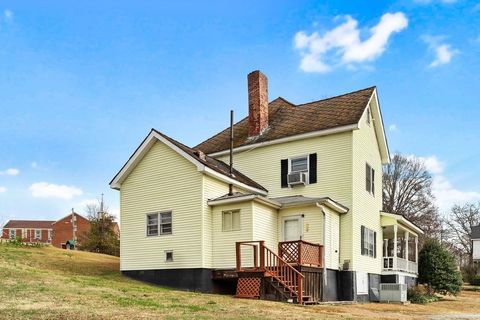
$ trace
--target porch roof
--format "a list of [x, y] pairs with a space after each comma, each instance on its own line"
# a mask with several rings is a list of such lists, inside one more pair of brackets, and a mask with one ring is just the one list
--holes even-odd
[[384, 212], [380, 212], [381, 216], [381, 223], [382, 227], [385, 226], [398, 224], [407, 229], [411, 232], [418, 235], [419, 234], [424, 234], [423, 230], [412, 222], [406, 218], [402, 215]]
[[235, 203], [246, 201], [257, 201], [275, 208], [280, 209], [299, 206], [323, 204], [340, 213], [346, 213], [349, 209], [341, 204], [328, 197], [312, 198], [314, 197], [306, 197], [299, 195], [273, 198], [269, 198], [255, 194], [247, 193], [235, 192], [230, 195], [227, 194], [217, 198], [208, 200], [208, 205], [219, 205]]

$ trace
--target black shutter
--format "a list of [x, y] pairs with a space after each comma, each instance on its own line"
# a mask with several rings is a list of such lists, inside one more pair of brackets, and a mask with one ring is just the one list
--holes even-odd
[[281, 162], [281, 187], [283, 188], [288, 187], [288, 182], [287, 178], [288, 174], [288, 159], [282, 159]]
[[361, 255], [364, 255], [365, 254], [364, 247], [364, 240], [365, 242], [364, 234], [365, 228], [362, 224], [361, 229]]
[[366, 166], [366, 189], [369, 193], [371, 190], [371, 169], [369, 165], [367, 163]]
[[317, 154], [315, 153], [309, 155], [309, 184], [312, 184], [317, 183]]
[[377, 232], [374, 232], [374, 258], [378, 257], [377, 256]]
[[372, 195], [375, 195], [375, 171], [372, 167], [371, 172], [371, 181], [372, 191], [371, 189]]

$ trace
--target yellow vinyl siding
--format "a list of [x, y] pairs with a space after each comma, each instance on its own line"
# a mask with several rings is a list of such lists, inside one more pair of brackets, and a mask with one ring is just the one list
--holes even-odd
[[[203, 259], [203, 266], [206, 268], [219, 267], [215, 266], [213, 254], [214, 233], [219, 232], [218, 229], [214, 229], [214, 213], [213, 215], [214, 208], [208, 205], [208, 200], [214, 199], [226, 195], [229, 191], [229, 185], [226, 183], [218, 180], [207, 175], [203, 175], [203, 199], [202, 203], [203, 207], [203, 237], [202, 237], [204, 252], [202, 259]], [[234, 186], [233, 191], [236, 192], [246, 192]], [[232, 254], [235, 254], [234, 250]]]
[[[224, 205], [217, 205], [212, 208], [213, 234], [213, 261], [212, 268], [235, 268], [236, 264], [236, 254], [235, 243], [239, 241], [253, 241], [253, 233], [252, 204], [251, 201], [247, 201], [239, 203]], [[240, 230], [223, 231], [222, 224], [222, 212], [229, 210], [240, 210]], [[242, 253], [242, 263], [246, 266], [252, 264], [253, 257], [251, 248], [243, 247]]]
[[[121, 236], [121, 270], [173, 269], [178, 268], [197, 268], [202, 266], [202, 209], [202, 176], [193, 164], [161, 142], [157, 141], [133, 170], [121, 186], [120, 196], [122, 231]], [[146, 237], [146, 213], [172, 210], [172, 235], [166, 235]], [[174, 262], [165, 263], [165, 250], [173, 250]]]
[[[312, 197], [319, 197], [328, 196], [351, 209], [353, 199], [352, 188], [353, 151], [352, 138], [355, 131], [340, 133], [256, 148], [234, 154], [234, 164], [237, 169], [251, 178], [258, 182], [268, 190], [270, 198], [285, 196], [301, 195]], [[298, 156], [311, 154], [309, 153], [317, 153], [317, 183], [305, 186], [298, 186], [291, 188], [281, 188], [281, 160]], [[340, 217], [340, 236], [341, 240], [340, 249], [340, 261], [353, 260], [352, 241], [352, 210]], [[218, 158], [228, 162], [228, 154]], [[278, 241], [283, 241], [281, 236]]]
[[264, 240], [266, 246], [275, 252], [277, 252], [278, 242], [278, 233], [277, 229], [278, 223], [278, 210], [256, 202], [253, 202], [253, 240]]
[[[376, 119], [372, 120], [369, 126], [366, 121], [366, 112], [360, 121], [360, 129], [353, 132], [353, 202], [352, 211], [353, 215], [352, 232], [353, 238], [352, 247], [354, 255], [352, 266], [353, 270], [379, 274], [381, 271], [382, 239], [382, 231], [380, 223], [380, 211], [382, 207], [382, 166], [381, 159], [374, 127]], [[376, 232], [377, 236], [376, 240], [377, 254], [376, 258], [361, 255], [361, 227], [362, 225]], [[366, 162], [375, 170], [375, 195], [370, 194], [366, 189]]]
[[323, 206], [323, 209], [325, 213], [325, 242], [324, 246], [325, 254], [325, 264], [328, 269], [338, 270], [339, 266], [340, 237], [340, 215], [335, 211]]

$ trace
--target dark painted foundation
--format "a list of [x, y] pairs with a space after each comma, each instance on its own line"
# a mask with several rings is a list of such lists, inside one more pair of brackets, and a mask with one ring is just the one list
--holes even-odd
[[192, 291], [209, 293], [214, 291], [215, 287], [212, 278], [212, 269], [196, 268], [194, 269], [174, 269], [150, 270], [122, 271], [122, 274], [131, 278], [167, 287]]
[[337, 301], [339, 300], [338, 295], [338, 272], [340, 271], [335, 270], [327, 269], [326, 274], [325, 298], [326, 301]]

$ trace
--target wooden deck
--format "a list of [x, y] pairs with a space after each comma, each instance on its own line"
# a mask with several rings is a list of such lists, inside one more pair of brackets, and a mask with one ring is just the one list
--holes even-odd
[[[301, 240], [295, 241], [279, 242], [278, 247], [278, 254], [266, 247], [264, 241], [248, 241], [236, 243], [236, 267], [235, 271], [238, 277], [236, 297], [276, 300], [302, 304], [318, 303], [322, 298], [322, 292], [324, 257], [323, 246]], [[249, 261], [251, 265], [243, 265], [242, 260], [245, 256], [245, 250], [251, 254]], [[228, 271], [223, 276], [229, 275]]]

